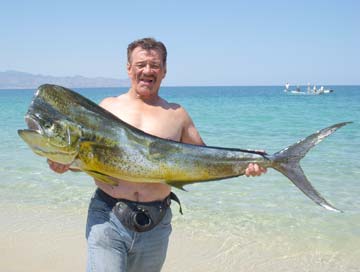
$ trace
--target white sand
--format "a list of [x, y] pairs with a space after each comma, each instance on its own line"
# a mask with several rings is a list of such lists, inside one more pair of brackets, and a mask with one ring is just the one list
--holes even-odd
[[[294, 249], [292, 245], [286, 244], [269, 247], [266, 242], [253, 237], [242, 237], [230, 236], [217, 233], [213, 234], [196, 231], [186, 233], [180, 229], [179, 224], [174, 224], [167, 258], [162, 272], [181, 272], [226, 271], [230, 272], [247, 271], [263, 272], [270, 271], [348, 271], [360, 271], [360, 260], [356, 254], [344, 261], [342, 254], [324, 249], [320, 251], [311, 245], [307, 248], [300, 248]], [[22, 209], [2, 207], [0, 209], [0, 271], [9, 272], [21, 272], [25, 271], [34, 272], [50, 271], [57, 272], [85, 271], [86, 253], [86, 244], [84, 234], [86, 211], [82, 210], [77, 214], [63, 212], [60, 214], [58, 210], [42, 209], [35, 209], [22, 213]]]

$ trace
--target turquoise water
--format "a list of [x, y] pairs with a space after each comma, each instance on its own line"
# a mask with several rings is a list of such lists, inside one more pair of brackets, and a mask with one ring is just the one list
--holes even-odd
[[[190, 114], [207, 145], [265, 150], [269, 153], [273, 153], [322, 128], [338, 122], [349, 121], [355, 122], [341, 129], [309, 152], [302, 162], [302, 167], [314, 186], [326, 199], [345, 213], [329, 212], [318, 206], [306, 197], [282, 175], [272, 170], [262, 177], [254, 178], [241, 177], [232, 179], [186, 186], [187, 192], [175, 191], [182, 201], [185, 215], [180, 217], [174, 204], [174, 227], [193, 234], [230, 240], [230, 247], [246, 241], [255, 243], [257, 249], [272, 251], [280, 260], [291, 255], [294, 262], [303, 262], [303, 265], [327, 263], [336, 271], [358, 271], [360, 255], [360, 165], [359, 161], [360, 147], [360, 86], [332, 86], [336, 93], [320, 96], [293, 96], [284, 94], [283, 87], [166, 87], [161, 90], [162, 97], [184, 106]], [[17, 135], [17, 129], [25, 127], [24, 117], [35, 90], [0, 90], [0, 140], [0, 171], [2, 178], [0, 185], [0, 205], [27, 209], [45, 207], [55, 211], [62, 210], [76, 214], [84, 214], [94, 186], [90, 178], [83, 173], [67, 173], [59, 176], [49, 170], [44, 158], [35, 155]], [[116, 95], [127, 90], [116, 88], [99, 88], [95, 89], [75, 89], [96, 102], [109, 95]], [[231, 257], [237, 259], [238, 250]]]

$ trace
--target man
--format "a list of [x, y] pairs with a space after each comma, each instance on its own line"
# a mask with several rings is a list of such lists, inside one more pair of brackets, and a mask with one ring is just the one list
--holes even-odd
[[[165, 259], [171, 227], [171, 209], [169, 209], [171, 190], [170, 186], [160, 183], [137, 183], [114, 179], [118, 186], [113, 186], [94, 180], [98, 188], [91, 201], [89, 208], [86, 234], [88, 242], [88, 260], [87, 267], [88, 271], [131, 271], [142, 272], [160, 271]], [[167, 72], [166, 65], [167, 52], [164, 44], [151, 38], [146, 38], [135, 41], [128, 46], [128, 56], [127, 71], [131, 82], [131, 86], [128, 92], [117, 97], [110, 97], [103, 100], [100, 105], [124, 121], [152, 135], [180, 142], [201, 145], [205, 145], [188, 113], [180, 105], [168, 102], [160, 97], [158, 93], [161, 83]], [[267, 171], [260, 167], [256, 164], [250, 164], [246, 170], [246, 176], [257, 176]], [[59, 173], [65, 173], [70, 166], [48, 161], [51, 169]], [[160, 218], [160, 222], [153, 222], [156, 217]]]

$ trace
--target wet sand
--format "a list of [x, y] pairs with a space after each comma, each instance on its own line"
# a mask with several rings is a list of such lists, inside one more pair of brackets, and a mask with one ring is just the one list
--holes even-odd
[[35, 209], [31, 211], [22, 212], [23, 208], [4, 209], [2, 206], [1, 211], [0, 252], [0, 271], [14, 272], [31, 271], [51, 271], [55, 272], [66, 271], [85, 271], [86, 246], [82, 228], [85, 218], [74, 215], [65, 213], [64, 214], [54, 213], [54, 211], [43, 209]]
[[[313, 245], [306, 247], [296, 248], [291, 244], [269, 245], [264, 241], [255, 237], [232, 236], [224, 233], [206, 233], [196, 230], [190, 232], [181, 230], [181, 223], [175, 222], [171, 239], [167, 258], [162, 271], [167, 272], [179, 272], [226, 271], [230, 272], [247, 271], [263, 272], [271, 270], [276, 271], [348, 271], [360, 271], [360, 261], [356, 254], [344, 261], [341, 253], [335, 253], [330, 249], [320, 249]], [[85, 210], [78, 211], [78, 215], [71, 212], [60, 212], [56, 209], [47, 209], [41, 208], [24, 211], [24, 209], [15, 207], [9, 208], [2, 206], [0, 210], [1, 217], [0, 246], [0, 271], [13, 272], [27, 271], [32, 272], [50, 271], [54, 272], [71, 271], [85, 271], [86, 253], [86, 243], [84, 235], [85, 219], [86, 221]]]

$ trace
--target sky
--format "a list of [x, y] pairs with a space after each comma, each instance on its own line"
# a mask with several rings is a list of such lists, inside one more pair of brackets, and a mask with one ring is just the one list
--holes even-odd
[[96, 1], [92, 0], [51, 0], [22, 0], [1, 0], [0, 21], [0, 72], [14, 70], [36, 74], [59, 76], [109, 77], [123, 79], [127, 78], [126, 67], [126, 47], [133, 40], [145, 37], [153, 37], [165, 43], [168, 51], [167, 76], [162, 83], [166, 86], [219, 85], [282, 85], [288, 82], [293, 85], [317, 84], [332, 85], [353, 85], [360, 84], [360, 1], [340, 0], [259, 1], [225, 0], [220, 1], [186, 0], [152, 0], [148, 1], [134, 0], [129, 1], [117, 0]]

